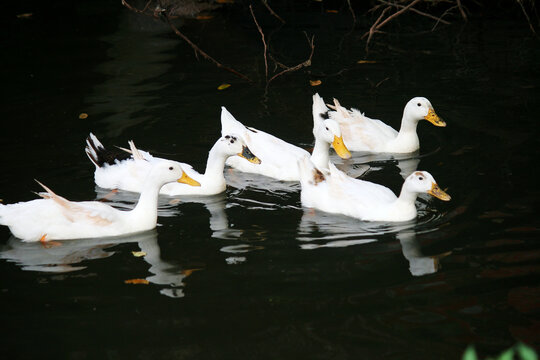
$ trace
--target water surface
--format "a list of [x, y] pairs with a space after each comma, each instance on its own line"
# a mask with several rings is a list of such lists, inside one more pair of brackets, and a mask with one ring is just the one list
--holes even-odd
[[[370, 223], [301, 208], [298, 185], [225, 169], [229, 186], [226, 193], [208, 198], [160, 198], [159, 226], [154, 231], [117, 238], [65, 242], [59, 247], [45, 248], [13, 238], [5, 227], [0, 230], [3, 320], [2, 353], [4, 358], [195, 359], [249, 358], [370, 359], [457, 358], [471, 342], [484, 354], [493, 355], [521, 340], [538, 348], [539, 234], [537, 181], [531, 175], [538, 158], [537, 110], [540, 106], [540, 47], [522, 21], [480, 18], [427, 31], [432, 25], [406, 25], [387, 36], [376, 37], [368, 55], [360, 38], [366, 29], [360, 25], [352, 33], [348, 13], [321, 13], [315, 6], [302, 14], [288, 6], [280, 10], [290, 22], [274, 32], [272, 50], [292, 66], [309, 54], [301, 29], [316, 35], [316, 51], [311, 68], [282, 77], [268, 86], [244, 82], [200, 59], [164, 25], [126, 11], [118, 5], [98, 4], [74, 9], [34, 6], [32, 19], [11, 19], [12, 38], [5, 43], [2, 56], [7, 66], [3, 111], [1, 199], [6, 203], [33, 199], [37, 178], [58, 193], [73, 200], [104, 199], [121, 208], [131, 208], [138, 197], [129, 193], [111, 194], [93, 184], [93, 167], [84, 154], [84, 139], [91, 130], [107, 145], [125, 146], [131, 138], [142, 148], [204, 169], [208, 151], [220, 134], [220, 106], [226, 106], [240, 121], [309, 149], [312, 145], [311, 97], [316, 90], [329, 102], [334, 97], [398, 128], [404, 103], [414, 96], [426, 96], [449, 125], [440, 129], [423, 122], [418, 127], [422, 147], [418, 154], [397, 156], [356, 153], [350, 161], [331, 157], [345, 171], [399, 191], [404, 176], [416, 169], [429, 171], [453, 198], [448, 204], [422, 195], [418, 200], [419, 218], [400, 224]], [[182, 28], [215, 57], [250, 74], [257, 82], [264, 78], [260, 38], [247, 13], [227, 8], [208, 21], [187, 20]], [[259, 14], [266, 30], [275, 25], [275, 19], [265, 18], [261, 7]], [[148, 285], [125, 284], [130, 279], [147, 279]], [[322, 86], [311, 87], [308, 80], [322, 79]], [[216, 90], [221, 83], [232, 84], [226, 91]], [[376, 63], [356, 64], [366, 57]]]

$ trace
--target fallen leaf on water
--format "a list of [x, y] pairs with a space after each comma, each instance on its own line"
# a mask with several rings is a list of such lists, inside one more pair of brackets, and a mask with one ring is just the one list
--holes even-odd
[[322, 81], [320, 80], [310, 80], [310, 85], [313, 86], [317, 86], [322, 84]]
[[219, 90], [223, 90], [228, 88], [232, 85], [230, 84], [224, 83], [220, 85], [219, 85], [217, 89]]
[[356, 62], [359, 64], [374, 63], [376, 63], [376, 61], [372, 60], [360, 60]]
[[215, 16], [209, 15], [200, 15], [196, 16], [196, 19], [199, 20], [208, 20], [213, 18]]
[[338, 10], [328, 9], [325, 11], [328, 13], [338, 13]]
[[130, 280], [125, 280], [124, 283], [129, 284], [145, 284], [145, 285], [149, 284], [149, 281], [145, 279], [128, 279]]
[[230, 3], [234, 3], [234, 0], [216, 0], [217, 3], [223, 4]]
[[32, 17], [33, 13], [21, 13], [23, 14], [19, 14], [18, 13], [17, 18], [28, 18]]
[[132, 254], [136, 257], [141, 257], [146, 255], [146, 252], [142, 251], [132, 251]]
[[182, 272], [181, 273], [186, 277], [190, 276], [194, 271], [198, 271], [202, 269], [196, 268], [192, 269], [188, 269], [182, 270]]
[[82, 113], [80, 114], [79, 115], [79, 119], [84, 119], [88, 118], [88, 114], [86, 113]]

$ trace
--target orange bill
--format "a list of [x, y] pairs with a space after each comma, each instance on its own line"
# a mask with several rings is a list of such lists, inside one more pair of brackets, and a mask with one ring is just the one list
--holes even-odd
[[181, 178], [177, 180], [177, 182], [186, 184], [192, 186], [201, 186], [201, 184], [197, 181], [188, 176], [185, 172], [183, 172]]
[[344, 159], [348, 159], [351, 158], [351, 154], [347, 147], [345, 146], [342, 135], [341, 137], [334, 136], [334, 140], [332, 144], [335, 150], [338, 155], [339, 156]]
[[238, 153], [237, 155], [247, 160], [252, 163], [256, 164], [260, 164], [261, 162], [261, 160], [252, 153], [250, 149], [246, 146], [243, 146], [242, 153]]
[[449, 195], [440, 188], [436, 183], [432, 183], [432, 187], [427, 193], [441, 200], [446, 201], [450, 201], [451, 199], [450, 195]]
[[446, 125], [445, 121], [440, 118], [435, 112], [433, 109], [429, 109], [428, 114], [423, 118], [428, 121], [434, 125], [440, 127], [445, 127]]

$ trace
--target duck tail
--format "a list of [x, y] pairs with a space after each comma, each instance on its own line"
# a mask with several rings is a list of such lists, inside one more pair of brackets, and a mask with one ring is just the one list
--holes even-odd
[[86, 139], [86, 144], [85, 151], [87, 155], [92, 162], [96, 167], [100, 167], [99, 160], [99, 152], [105, 150], [104, 146], [101, 143], [93, 133], [90, 133], [88, 137]]
[[334, 104], [332, 105], [328, 104], [328, 108], [329, 107], [342, 117], [345, 118], [350, 118], [351, 116], [351, 112], [346, 109], [346, 108], [342, 106], [336, 98], [333, 98], [333, 100]]
[[221, 120], [221, 124], [222, 128], [221, 130], [222, 136], [232, 133], [241, 134], [245, 132], [246, 128], [244, 125], [234, 118], [234, 116], [222, 105]]
[[117, 161], [125, 160], [130, 158], [131, 154], [125, 152], [118, 149], [110, 150], [106, 149], [93, 133], [90, 133], [86, 140], [86, 144], [85, 151], [87, 155], [94, 165], [98, 168], [103, 167], [105, 164], [112, 165]]
[[308, 185], [315, 186], [322, 182], [326, 181], [326, 177], [324, 173], [317, 168], [316, 167], [308, 156], [306, 155], [299, 160], [298, 163], [300, 178], [300, 182], [303, 187]]
[[317, 93], [313, 95], [313, 103], [312, 108], [313, 118], [314, 122], [321, 121], [322, 121], [329, 118], [329, 109], [325, 104], [323, 98]]

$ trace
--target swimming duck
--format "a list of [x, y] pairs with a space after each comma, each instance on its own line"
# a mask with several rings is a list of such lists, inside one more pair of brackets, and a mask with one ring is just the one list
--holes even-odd
[[404, 109], [401, 125], [399, 132], [379, 120], [372, 119], [366, 116], [358, 110], [354, 109], [349, 110], [341, 106], [338, 100], [334, 99], [334, 105], [328, 105], [335, 111], [330, 111], [329, 116], [340, 124], [345, 143], [350, 150], [355, 151], [385, 152], [388, 153], [408, 153], [413, 152], [419, 149], [419, 139], [416, 131], [417, 125], [420, 120], [424, 119], [439, 127], [445, 127], [446, 123], [435, 113], [434, 109], [429, 100], [423, 97], [415, 97], [408, 102]]
[[[168, 160], [153, 156], [148, 152], [137, 149], [134, 143], [130, 141], [130, 150], [119, 151], [106, 149], [94, 135], [90, 132], [85, 150], [88, 156], [96, 167], [94, 175], [96, 184], [102, 188], [113, 189], [118, 189], [135, 192], [141, 192], [144, 179], [151, 168], [152, 164]], [[231, 134], [226, 134], [218, 139], [209, 152], [206, 169], [203, 175], [199, 173], [190, 165], [185, 163], [178, 163], [186, 173], [200, 185], [195, 187], [190, 184], [172, 183], [164, 185], [159, 193], [171, 196], [184, 195], [213, 195], [225, 191], [226, 184], [223, 172], [226, 159], [231, 156], [238, 156], [243, 161], [260, 165], [260, 161], [247, 147], [241, 137]]]
[[346, 215], [368, 221], [406, 221], [415, 218], [417, 214], [415, 201], [419, 193], [427, 193], [444, 201], [449, 201], [450, 197], [437, 184], [430, 173], [423, 171], [417, 171], [407, 177], [402, 187], [399, 198], [387, 187], [370, 182], [353, 178], [340, 171], [330, 162], [328, 171], [322, 171], [316, 168], [308, 158], [304, 157], [299, 163], [301, 178], [301, 202], [303, 206], [318, 209], [326, 212]]
[[197, 183], [186, 174], [178, 163], [170, 161], [162, 161], [153, 166], [147, 175], [141, 190], [139, 201], [133, 210], [123, 211], [116, 209], [102, 202], [94, 201], [77, 202], [68, 200], [56, 194], [44, 185], [40, 183], [46, 192], [38, 194], [43, 198], [30, 201], [6, 205], [0, 204], [0, 224], [8, 226], [14, 235], [24, 241], [43, 241], [116, 236], [143, 231], [155, 228], [157, 223], [157, 206], [159, 190], [164, 184], [175, 181], [196, 185]]
[[[298, 169], [298, 162], [303, 156], [311, 156], [306, 150], [286, 142], [266, 132], [245, 126], [234, 118], [232, 114], [224, 107], [222, 107], [221, 121], [222, 125], [222, 132], [235, 132], [242, 135], [250, 149], [255, 152], [262, 162], [258, 167], [236, 158], [228, 158], [226, 164], [240, 171], [259, 174], [285, 181], [299, 181], [300, 177]], [[317, 166], [323, 169], [328, 168], [330, 143], [332, 144], [336, 152], [341, 158], [347, 159], [352, 156], [343, 141], [339, 124], [335, 121], [328, 118], [328, 109], [319, 95], [315, 94], [312, 107], [314, 124], [313, 131], [315, 143], [311, 159]]]

